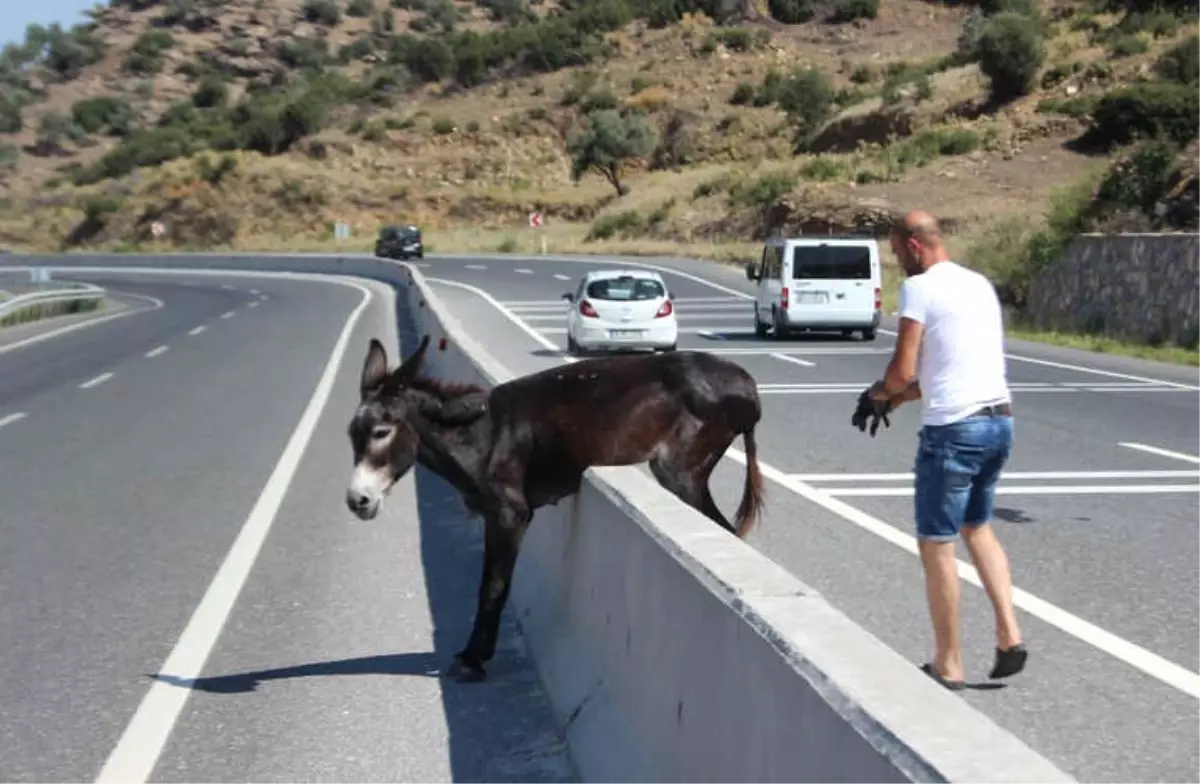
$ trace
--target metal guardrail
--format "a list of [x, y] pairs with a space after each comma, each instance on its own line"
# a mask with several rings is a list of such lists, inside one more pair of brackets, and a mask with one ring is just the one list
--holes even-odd
[[68, 287], [60, 285], [20, 294], [0, 301], [0, 323], [10, 315], [31, 307], [75, 301], [100, 301], [108, 294], [105, 288], [86, 283], [73, 283]]

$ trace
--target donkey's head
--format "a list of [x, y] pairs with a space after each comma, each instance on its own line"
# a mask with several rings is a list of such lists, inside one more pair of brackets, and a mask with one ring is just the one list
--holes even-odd
[[354, 467], [346, 497], [350, 510], [363, 520], [375, 518], [382, 500], [394, 484], [410, 470], [415, 462], [419, 447], [419, 436], [415, 426], [422, 402], [422, 395], [409, 387], [419, 375], [422, 361], [429, 343], [429, 336], [425, 336], [416, 351], [396, 370], [389, 372], [387, 352], [377, 339], [371, 339], [363, 368], [360, 385], [360, 402], [347, 429], [353, 452]]

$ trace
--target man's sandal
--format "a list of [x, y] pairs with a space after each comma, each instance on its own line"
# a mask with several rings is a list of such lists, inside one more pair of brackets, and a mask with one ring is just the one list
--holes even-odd
[[949, 680], [937, 673], [931, 663], [925, 663], [919, 667], [923, 672], [932, 678], [945, 688], [954, 691], [965, 689], [965, 681], [957, 680]]
[[1028, 652], [1023, 644], [1019, 643], [1007, 649], [996, 648], [994, 667], [989, 674], [989, 678], [996, 679], [1009, 677], [1018, 673], [1023, 670], [1027, 660]]

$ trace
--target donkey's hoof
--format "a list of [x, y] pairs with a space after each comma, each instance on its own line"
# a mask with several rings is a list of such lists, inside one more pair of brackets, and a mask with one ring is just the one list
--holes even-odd
[[481, 665], [468, 663], [458, 656], [456, 656], [451, 663], [446, 672], [447, 676], [461, 682], [477, 682], [486, 679], [486, 673]]

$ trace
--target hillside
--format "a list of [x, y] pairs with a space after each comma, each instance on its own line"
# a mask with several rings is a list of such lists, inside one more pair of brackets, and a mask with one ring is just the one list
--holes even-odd
[[[258, 248], [329, 247], [335, 222], [351, 225], [354, 247], [366, 247], [381, 223], [414, 222], [424, 226], [431, 249], [533, 249], [526, 213], [543, 211], [550, 250], [612, 249], [738, 255], [771, 228], [793, 231], [869, 229], [893, 210], [920, 205], [941, 215], [962, 243], [987, 231], [1001, 218], [1036, 224], [1055, 188], [1090, 175], [1086, 212], [1090, 225], [1163, 228], [1195, 224], [1196, 12], [1186, 0], [1176, 10], [1142, 9], [1142, 1], [998, 0], [959, 3], [918, 0], [485, 0], [113, 0], [74, 30], [35, 28], [0, 54], [0, 248], [129, 247], [149, 244], [154, 220], [168, 227], [160, 246]], [[1103, 178], [1116, 162], [1126, 175]], [[603, 166], [615, 153], [620, 168]]]

